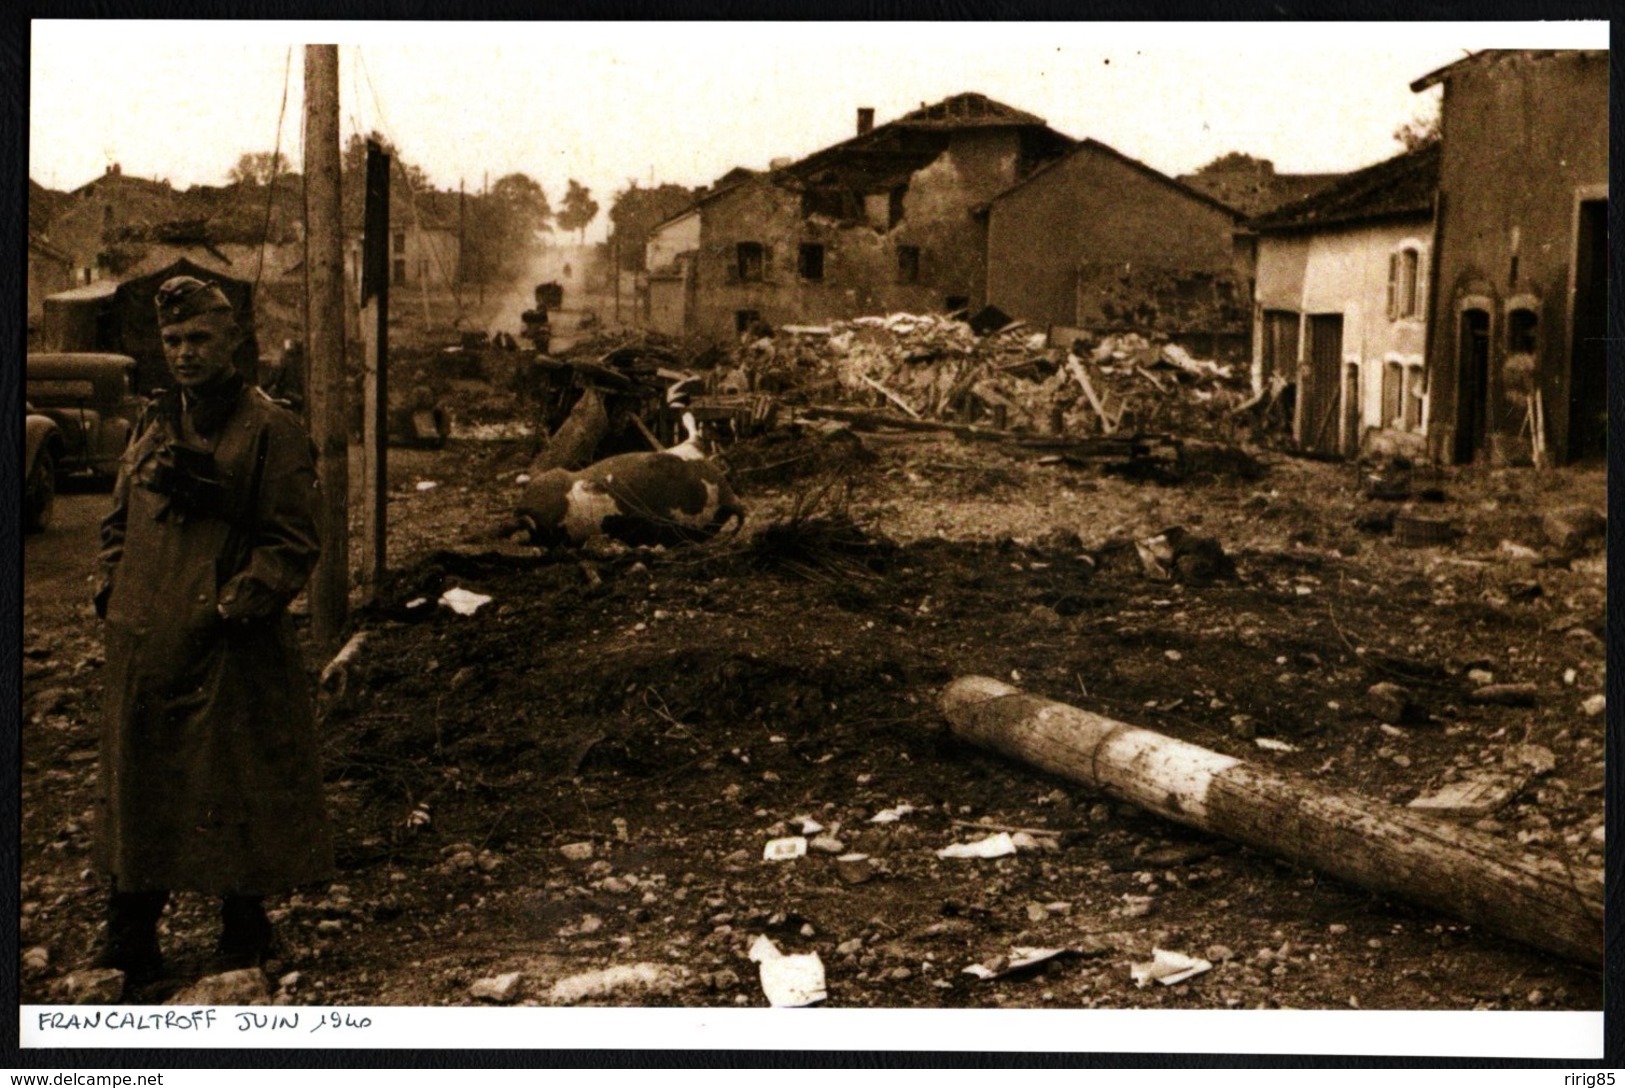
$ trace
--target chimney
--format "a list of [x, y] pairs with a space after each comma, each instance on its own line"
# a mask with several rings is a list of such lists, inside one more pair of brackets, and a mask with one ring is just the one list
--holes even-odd
[[857, 112], [857, 135], [862, 136], [872, 131], [874, 127], [874, 107], [858, 107]]

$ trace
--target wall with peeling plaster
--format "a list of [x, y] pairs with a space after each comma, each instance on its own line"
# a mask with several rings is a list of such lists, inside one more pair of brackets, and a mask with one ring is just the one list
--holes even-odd
[[1086, 143], [1062, 160], [1037, 173], [1024, 184], [995, 198], [988, 211], [987, 300], [1013, 315], [1039, 325], [1086, 326], [1101, 313], [1080, 313], [1078, 271], [1085, 263], [1098, 268], [1112, 262], [1218, 275], [1239, 273], [1243, 283], [1249, 270], [1237, 269], [1236, 216], [1098, 145]]
[[1570, 296], [1578, 201], [1605, 197], [1608, 177], [1608, 56], [1604, 53], [1516, 54], [1463, 61], [1446, 74], [1442, 108], [1441, 209], [1429, 358], [1433, 416], [1429, 447], [1440, 460], [1461, 460], [1455, 437], [1463, 421], [1458, 415], [1460, 311], [1474, 295], [1490, 303], [1488, 445], [1479, 453], [1498, 463], [1528, 455], [1527, 440], [1519, 436], [1526, 417], [1507, 392], [1507, 309], [1517, 296], [1535, 300], [1540, 326], [1535, 378], [1545, 407], [1547, 445], [1562, 460], [1569, 432], [1572, 343]]
[[[1421, 387], [1426, 335], [1426, 300], [1414, 316], [1390, 318], [1388, 310], [1389, 257], [1403, 246], [1413, 246], [1422, 254], [1424, 286], [1432, 229], [1428, 217], [1286, 235], [1265, 235], [1259, 239], [1255, 289], [1254, 370], [1262, 370], [1263, 310], [1287, 311], [1301, 315], [1343, 314], [1343, 363], [1358, 365], [1358, 435], [1340, 436], [1361, 448], [1420, 455], [1424, 445], [1421, 430], [1407, 431], [1386, 417], [1382, 378], [1390, 362], [1411, 370], [1412, 389]], [[1300, 326], [1298, 367], [1302, 367], [1309, 333]], [[1421, 427], [1427, 426], [1427, 403], [1422, 400]]]

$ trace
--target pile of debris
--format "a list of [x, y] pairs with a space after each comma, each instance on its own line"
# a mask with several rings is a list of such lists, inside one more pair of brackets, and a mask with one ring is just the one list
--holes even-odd
[[1018, 321], [980, 335], [968, 322], [945, 316], [901, 314], [857, 318], [818, 326], [787, 326], [738, 349], [735, 367], [713, 380], [731, 392], [760, 391], [808, 404], [835, 398], [902, 412], [913, 419], [987, 423], [1000, 430], [1076, 436], [1169, 432], [1185, 437], [1232, 437], [1234, 410], [1253, 396], [1247, 368], [1195, 358], [1176, 343], [1129, 333], [1057, 343], [1047, 334]]

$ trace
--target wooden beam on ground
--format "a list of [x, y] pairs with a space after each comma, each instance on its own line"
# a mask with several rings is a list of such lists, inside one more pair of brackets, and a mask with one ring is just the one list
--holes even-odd
[[1117, 421], [1107, 414], [1102, 400], [1094, 388], [1088, 376], [1086, 367], [1076, 355], [1069, 355], [1066, 365], [1067, 370], [1081, 386], [1087, 398], [1101, 420], [1103, 433], [1109, 435], [1115, 433]]
[[1173, 821], [1226, 837], [1381, 894], [1415, 902], [1582, 964], [1600, 968], [1604, 960], [1603, 877], [1601, 870], [1571, 869], [1554, 860], [1534, 857], [1491, 835], [1346, 792], [1325, 790], [1309, 781], [1022, 691], [988, 677], [972, 676], [957, 679], [942, 693], [941, 706], [955, 735], [1045, 771], [1097, 789]]
[[860, 380], [884, 395], [889, 400], [901, 408], [912, 418], [919, 419], [921, 414], [897, 394], [878, 381], [865, 375], [859, 375]]

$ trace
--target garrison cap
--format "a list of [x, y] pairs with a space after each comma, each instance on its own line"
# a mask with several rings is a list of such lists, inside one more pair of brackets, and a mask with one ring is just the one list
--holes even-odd
[[189, 276], [178, 276], [165, 281], [160, 287], [155, 297], [159, 327], [181, 322], [198, 315], [210, 312], [231, 312], [233, 307], [218, 285]]

